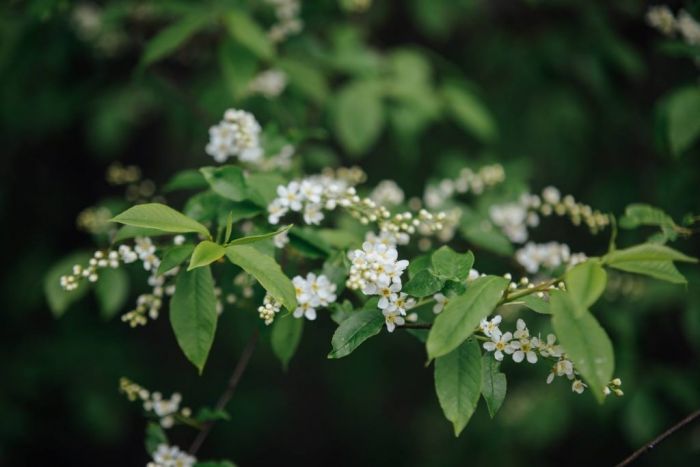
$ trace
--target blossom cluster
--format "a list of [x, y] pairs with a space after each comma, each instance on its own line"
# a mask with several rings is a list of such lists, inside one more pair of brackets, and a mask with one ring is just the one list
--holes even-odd
[[221, 163], [225, 162], [231, 157], [237, 157], [241, 162], [256, 163], [263, 159], [263, 154], [259, 138], [261, 127], [253, 115], [245, 111], [233, 109], [227, 109], [222, 121], [209, 129], [210, 139], [205, 149], [208, 154], [213, 157], [215, 161]]
[[[479, 330], [489, 339], [482, 344], [485, 351], [491, 352], [496, 360], [502, 361], [506, 355], [510, 355], [515, 363], [526, 361], [534, 365], [541, 358], [553, 360], [554, 363], [546, 380], [549, 385], [555, 378], [564, 376], [572, 382], [571, 389], [578, 394], [582, 393], [587, 386], [581, 378], [572, 361], [568, 359], [562, 347], [556, 343], [556, 335], [549, 333], [545, 340], [538, 336], [532, 336], [524, 320], [518, 319], [516, 323], [516, 329], [512, 332], [504, 332], [499, 328], [503, 318], [499, 315], [495, 315], [492, 319], [483, 319], [479, 325]], [[619, 378], [615, 378], [605, 388], [606, 395], [612, 392], [619, 396], [623, 395], [620, 388], [621, 382]]]
[[487, 188], [502, 183], [505, 179], [505, 172], [501, 164], [497, 164], [483, 166], [476, 173], [469, 168], [463, 168], [456, 179], [447, 178], [434, 185], [427, 187], [424, 193], [423, 199], [427, 207], [433, 209], [441, 207], [447, 199], [451, 198], [456, 194], [465, 194], [469, 192], [479, 195]]
[[665, 35], [670, 36], [679, 33], [688, 44], [693, 45], [700, 45], [700, 24], [686, 10], [680, 10], [676, 17], [667, 5], [657, 5], [649, 8], [646, 15], [647, 21], [650, 25]]
[[[323, 210], [333, 210], [339, 207], [343, 208], [363, 224], [377, 223], [381, 231], [394, 238], [394, 243], [407, 244], [412, 234], [418, 233], [425, 236], [453, 229], [458, 219], [443, 212], [435, 214], [421, 208], [416, 214], [408, 211], [392, 215], [387, 208], [370, 198], [363, 198], [358, 195], [354, 185], [364, 178], [364, 173], [359, 170], [354, 180], [338, 176], [332, 173], [311, 176], [277, 187], [277, 197], [268, 206], [268, 221], [272, 224], [278, 224], [281, 218], [290, 211], [302, 213], [305, 223], [318, 226], [325, 217]], [[355, 173], [355, 169], [349, 169], [351, 174]]]
[[398, 260], [398, 252], [393, 244], [386, 245], [386, 235], [383, 240], [381, 236], [374, 236], [373, 240], [364, 242], [361, 249], [350, 251], [348, 255], [351, 265], [347, 283], [348, 288], [361, 291], [368, 296], [379, 296], [378, 306], [384, 315], [387, 328], [392, 333], [397, 325], [404, 325], [406, 312], [415, 305], [415, 300], [401, 292], [402, 284], [401, 276], [408, 265], [408, 260]]
[[331, 282], [325, 275], [317, 275], [313, 273], [308, 273], [306, 277], [296, 276], [292, 279], [295, 290], [298, 307], [293, 312], [294, 318], [300, 318], [305, 317], [309, 320], [315, 320], [317, 316], [316, 309], [320, 307], [327, 307], [336, 300], [336, 285]]
[[268, 31], [268, 36], [270, 40], [276, 43], [282, 42], [292, 35], [299, 33], [303, 27], [303, 21], [299, 18], [300, 10], [300, 2], [297, 0], [266, 0], [267, 3], [273, 6], [276, 19], [276, 22], [272, 25]]
[[249, 93], [258, 94], [270, 99], [277, 97], [283, 92], [287, 85], [287, 77], [286, 73], [278, 69], [269, 69], [261, 72], [254, 77], [250, 82], [248, 86]]
[[262, 305], [258, 307], [258, 312], [260, 317], [266, 325], [272, 324], [277, 313], [281, 311], [282, 304], [269, 294], [266, 294], [263, 301]]
[[[115, 269], [119, 267], [121, 262], [127, 264], [136, 261], [140, 257], [131, 248], [127, 247], [124, 249], [121, 248], [117, 251], [105, 251], [99, 250], [94, 253], [87, 265], [75, 264], [72, 268], [72, 273], [60, 277], [60, 286], [67, 291], [72, 291], [76, 289], [83, 278], [93, 283], [99, 281], [99, 270], [108, 268]], [[144, 264], [148, 260], [144, 259]]]
[[180, 410], [180, 405], [182, 398], [179, 393], [173, 393], [169, 399], [165, 399], [160, 392], [151, 392], [126, 378], [120, 378], [120, 391], [124, 393], [130, 401], [138, 400], [142, 401], [145, 412], [152, 412], [159, 420], [160, 425], [164, 428], [171, 428], [175, 422], [175, 417], [179, 415], [186, 418], [191, 416], [191, 409], [185, 407]]
[[504, 204], [491, 206], [489, 213], [492, 222], [501, 229], [506, 236], [514, 243], [524, 243], [528, 238], [528, 227], [536, 227], [540, 221], [540, 215], [547, 217], [553, 214], [560, 216], [567, 216], [574, 225], [585, 224], [593, 234], [606, 227], [610, 222], [609, 217], [585, 204], [577, 202], [571, 194], [563, 197], [557, 188], [550, 186], [543, 190], [541, 196], [534, 194], [526, 193], [521, 196], [518, 201]]
[[379, 205], [388, 206], [398, 205], [403, 202], [405, 196], [403, 191], [394, 180], [383, 180], [377, 184], [369, 196], [373, 201]]
[[159, 444], [156, 450], [152, 453], [153, 461], [148, 463], [146, 467], [194, 467], [197, 462], [197, 458], [185, 452], [178, 447], [165, 444]]
[[568, 245], [555, 242], [550, 242], [541, 244], [537, 244], [533, 242], [529, 242], [523, 247], [516, 251], [515, 256], [516, 261], [529, 273], [533, 274], [538, 272], [540, 268], [544, 268], [552, 270], [563, 264], [571, 266], [585, 261], [587, 257], [584, 253], [578, 253], [572, 254]]

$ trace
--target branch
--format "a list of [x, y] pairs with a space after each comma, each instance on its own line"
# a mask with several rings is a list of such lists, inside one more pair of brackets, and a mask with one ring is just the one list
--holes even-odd
[[671, 427], [653, 440], [636, 451], [617, 465], [616, 467], [623, 467], [629, 465], [642, 455], [655, 447], [678, 430], [689, 424], [700, 417], [700, 410], [697, 410], [676, 424]]
[[[216, 407], [216, 411], [224, 410], [226, 406], [234, 394], [236, 389], [254, 351], [258, 338], [259, 332], [256, 328], [247, 343], [236, 365], [225, 390], [219, 398]], [[216, 420], [209, 420], [203, 425], [201, 430], [193, 441], [188, 451], [190, 455], [194, 456], [208, 436]]]

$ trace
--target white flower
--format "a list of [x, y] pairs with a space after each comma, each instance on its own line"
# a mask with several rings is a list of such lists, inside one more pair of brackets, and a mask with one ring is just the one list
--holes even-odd
[[404, 192], [393, 180], [384, 180], [379, 182], [370, 195], [370, 198], [378, 204], [388, 206], [397, 205], [402, 203], [404, 199]]
[[317, 204], [321, 202], [321, 196], [323, 192], [323, 186], [316, 182], [308, 179], [301, 182], [300, 188], [300, 192], [304, 199], [312, 203]]
[[277, 191], [278, 197], [275, 201], [279, 200], [279, 204], [294, 211], [300, 211], [302, 208], [302, 197], [299, 193], [299, 182], [292, 181], [286, 186], [278, 186]]
[[155, 452], [153, 452], [153, 462], [148, 463], [147, 467], [193, 467], [197, 461], [196, 458], [182, 451], [176, 446], [170, 446], [166, 444], [159, 444]]
[[436, 293], [438, 294], [433, 295], [433, 300], [434, 299], [436, 303], [433, 307], [433, 311], [435, 314], [439, 314], [444, 308], [448, 302], [449, 301], [446, 296], [441, 293]]
[[224, 162], [230, 157], [237, 157], [244, 162], [259, 162], [262, 158], [262, 150], [259, 142], [260, 126], [252, 114], [240, 110], [230, 109], [225, 112], [223, 120], [218, 124], [211, 127], [209, 131], [210, 139], [204, 150], [218, 162]]
[[480, 323], [480, 328], [484, 334], [488, 337], [492, 336], [496, 333], [501, 334], [500, 330], [498, 326], [501, 322], [503, 318], [499, 315], [495, 315], [491, 320], [483, 319]]
[[521, 337], [519, 340], [515, 340], [510, 344], [513, 351], [512, 356], [514, 361], [518, 363], [523, 361], [526, 357], [528, 362], [533, 364], [537, 362], [538, 357], [534, 349], [537, 348], [538, 343], [538, 339], [534, 338], [531, 340], [525, 339]]
[[294, 286], [298, 307], [293, 313], [294, 317], [299, 318], [305, 317], [310, 320], [315, 320], [317, 316], [316, 307], [327, 307], [336, 300], [336, 285], [332, 283], [326, 276], [322, 275], [317, 276], [313, 273], [308, 273], [306, 278], [299, 276], [295, 276], [292, 281]]
[[561, 196], [560, 192], [557, 188], [552, 186], [547, 186], [549, 187], [544, 188], [542, 192], [542, 199], [547, 203], [552, 204], [556, 204], [560, 202]]
[[289, 243], [288, 231], [285, 231], [278, 234], [273, 237], [273, 242], [276, 248], [284, 248], [285, 245]]
[[273, 98], [279, 96], [284, 90], [287, 84], [287, 75], [283, 71], [276, 69], [269, 69], [258, 74], [249, 84], [249, 91], [254, 94], [260, 94], [267, 98]]
[[310, 303], [300, 303], [292, 315], [296, 318], [300, 318], [305, 317], [309, 320], [315, 320], [317, 316], [316, 310], [312, 307]]
[[408, 295], [404, 293], [400, 293], [389, 305], [387, 310], [392, 311], [398, 311], [402, 315], [406, 316], [406, 311], [414, 307], [416, 303], [415, 299], [408, 297]]
[[405, 324], [405, 320], [397, 310], [389, 311], [391, 310], [382, 310], [385, 317], [385, 322], [388, 332], [393, 332], [397, 325], [401, 326]]
[[303, 216], [304, 220], [307, 224], [314, 225], [318, 225], [323, 220], [324, 216], [321, 210], [321, 204], [310, 204], [305, 205]]
[[288, 212], [288, 207], [279, 199], [275, 199], [268, 207], [268, 221], [274, 225], [279, 223], [280, 218]]
[[560, 346], [555, 344], [556, 340], [556, 336], [552, 333], [548, 334], [546, 342], [541, 339], [538, 339], [538, 345], [537, 349], [543, 357], [560, 357], [563, 353], [563, 352]]
[[512, 338], [512, 333], [508, 332], [502, 334], [499, 332], [495, 332], [491, 337], [491, 341], [485, 342], [482, 347], [487, 351], [494, 352], [494, 356], [497, 361], [502, 361], [504, 357], [504, 353], [510, 353], [511, 346], [510, 342]]
[[577, 393], [580, 394], [584, 392], [585, 388], [589, 387], [579, 379], [575, 379], [572, 384], [572, 391]]
[[378, 307], [383, 310], [384, 309], [389, 308], [390, 304], [396, 301], [398, 297], [397, 293], [401, 290], [401, 285], [396, 283], [391, 283], [393, 284], [383, 287], [379, 288], [378, 294], [380, 297], [378, 304]]

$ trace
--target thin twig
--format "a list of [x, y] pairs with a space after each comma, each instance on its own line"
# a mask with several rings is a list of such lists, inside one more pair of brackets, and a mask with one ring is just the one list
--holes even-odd
[[[257, 328], [248, 341], [236, 365], [225, 390], [220, 397], [216, 405], [216, 411], [223, 411], [234, 394], [236, 389], [254, 351], [258, 338], [259, 332]], [[195, 455], [209, 434], [216, 420], [209, 420], [203, 425], [201, 430], [193, 441], [188, 451], [190, 455]]]
[[616, 467], [623, 467], [629, 465], [642, 455], [655, 447], [678, 430], [689, 424], [700, 417], [700, 410], [697, 410], [689, 415], [685, 418], [642, 447], [618, 464]]

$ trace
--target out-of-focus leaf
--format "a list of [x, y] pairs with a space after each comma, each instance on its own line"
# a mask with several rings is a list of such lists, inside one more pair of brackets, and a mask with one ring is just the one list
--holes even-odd
[[141, 65], [144, 66], [151, 64], [169, 55], [185, 43], [189, 38], [202, 29], [210, 22], [211, 16], [202, 14], [191, 14], [164, 29], [148, 42], [145, 48], [144, 53], [141, 59]]
[[271, 343], [272, 349], [276, 356], [280, 359], [283, 369], [286, 370], [291, 359], [295, 353], [301, 339], [304, 319], [293, 318], [292, 314], [276, 318], [272, 326], [271, 339]]
[[350, 155], [358, 157], [368, 150], [378, 139], [384, 126], [385, 116], [383, 104], [381, 87], [378, 82], [370, 80], [352, 81], [337, 92], [333, 115], [335, 131], [341, 144]]

